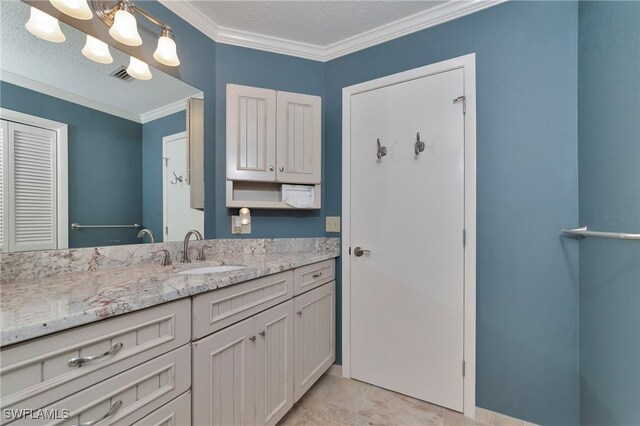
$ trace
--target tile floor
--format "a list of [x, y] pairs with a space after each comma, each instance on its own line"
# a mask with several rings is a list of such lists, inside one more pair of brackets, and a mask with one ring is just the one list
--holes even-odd
[[316, 425], [320, 426], [333, 425], [396, 425], [485, 426], [486, 424], [465, 417], [459, 413], [403, 395], [361, 382], [325, 374], [307, 393], [280, 422], [278, 426]]

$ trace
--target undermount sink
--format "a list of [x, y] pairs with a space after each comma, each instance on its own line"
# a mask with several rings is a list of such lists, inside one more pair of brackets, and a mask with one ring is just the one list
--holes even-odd
[[194, 274], [194, 275], [215, 273], [226, 272], [242, 269], [247, 267], [246, 266], [232, 265], [224, 265], [222, 266], [215, 266], [203, 267], [182, 271], [177, 274], [190, 274], [188, 275]]

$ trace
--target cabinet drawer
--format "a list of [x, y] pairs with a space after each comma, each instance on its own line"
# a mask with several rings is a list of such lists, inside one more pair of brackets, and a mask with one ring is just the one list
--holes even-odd
[[116, 424], [120, 425], [134, 423], [189, 389], [191, 373], [191, 355], [190, 346], [186, 345], [91, 387], [43, 408], [45, 414], [68, 412], [68, 418], [63, 420], [54, 420], [43, 418], [27, 418], [16, 421], [13, 425], [76, 425], [102, 419], [99, 423], [103, 426]]
[[[8, 348], [1, 352], [0, 368], [2, 409], [38, 409], [78, 391], [185, 344], [190, 341], [190, 300], [185, 299], [106, 320]], [[74, 358], [100, 356], [80, 366], [70, 366], [69, 361]], [[121, 345], [121, 349], [110, 355], [99, 356]], [[2, 424], [8, 421], [2, 417]]]
[[294, 270], [294, 294], [297, 295], [305, 292], [326, 283], [333, 281], [335, 278], [335, 263], [334, 259], [328, 260], [301, 267]]
[[251, 316], [266, 309], [289, 299], [293, 296], [293, 270], [258, 278], [254, 280], [213, 291], [193, 298], [192, 314], [193, 318], [193, 339], [198, 339]]
[[175, 399], [164, 405], [145, 417], [135, 423], [134, 426], [184, 426], [191, 425], [191, 392], [189, 390]]

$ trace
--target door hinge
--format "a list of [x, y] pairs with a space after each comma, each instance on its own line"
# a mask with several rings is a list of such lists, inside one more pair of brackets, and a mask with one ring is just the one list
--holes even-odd
[[464, 361], [462, 361], [462, 376], [465, 377], [466, 369], [466, 362]]
[[351, 255], [351, 247], [349, 247], [348, 250], [349, 255]]
[[463, 229], [463, 247], [466, 247], [467, 240], [467, 236], [466, 229]]
[[168, 226], [165, 226], [165, 234], [169, 235], [168, 234]]
[[466, 114], [466, 96], [463, 95], [453, 100], [454, 105], [455, 104], [461, 102], [463, 103], [463, 114]]

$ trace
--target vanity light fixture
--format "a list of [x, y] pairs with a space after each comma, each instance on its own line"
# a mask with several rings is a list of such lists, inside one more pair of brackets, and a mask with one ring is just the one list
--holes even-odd
[[241, 225], [247, 225], [251, 223], [251, 218], [250, 211], [247, 207], [239, 209], [239, 213], [240, 221]]
[[120, 3], [120, 9], [116, 11], [113, 20], [109, 33], [114, 39], [124, 44], [131, 46], [139, 46], [142, 44], [142, 40], [138, 32], [137, 22], [132, 12], [132, 6], [127, 0]]
[[69, 16], [77, 19], [84, 20], [89, 20], [93, 18], [93, 14], [86, 0], [50, 0], [50, 2], [55, 8]]
[[130, 61], [129, 65], [126, 70], [128, 74], [137, 79], [142, 80], [150, 80], [152, 77], [152, 75], [147, 64], [144, 62], [132, 56], [130, 57]]
[[59, 43], [64, 42], [66, 39], [60, 28], [58, 20], [42, 11], [32, 6], [29, 19], [25, 26], [28, 31], [37, 37], [47, 41]]
[[164, 27], [159, 38], [157, 48], [153, 55], [154, 58], [159, 62], [168, 66], [178, 66], [180, 63], [179, 59], [177, 55], [176, 46], [171, 29], [168, 27]]
[[89, 35], [87, 35], [86, 40], [86, 44], [82, 50], [82, 54], [89, 59], [95, 62], [103, 64], [109, 64], [113, 62], [113, 58], [110, 53], [108, 45], [100, 40]]

